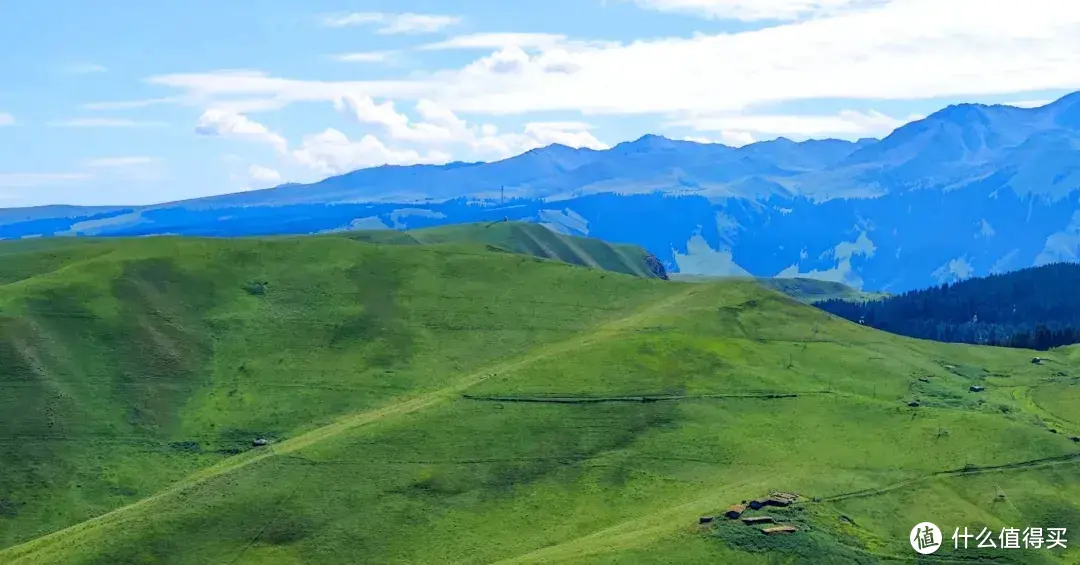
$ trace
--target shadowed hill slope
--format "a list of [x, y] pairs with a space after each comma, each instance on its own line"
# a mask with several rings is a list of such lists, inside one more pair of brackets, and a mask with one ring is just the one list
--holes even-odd
[[[163, 238], [91, 243], [85, 256], [29, 263], [20, 280], [0, 285], [0, 387], [13, 393], [0, 396], [0, 563], [468, 563], [873, 562], [912, 555], [907, 537], [913, 524], [929, 519], [943, 527], [1080, 527], [1080, 448], [1075, 393], [1080, 363], [1070, 350], [1050, 352], [1046, 365], [1031, 365], [1030, 352], [917, 341], [859, 327], [749, 281], [683, 284], [625, 276], [466, 245], [383, 245], [357, 241], [348, 235], [262, 240], [196, 240]], [[801, 493], [802, 502], [772, 514], [801, 530], [775, 539], [736, 521], [698, 528], [698, 517], [776, 489]], [[998, 563], [1075, 563], [1077, 550], [951, 550], [938, 552], [946, 558], [994, 557]], [[270, 438], [269, 447], [251, 447], [254, 437]]]
[[562, 235], [538, 224], [523, 222], [500, 222], [495, 222], [444, 226], [407, 231], [377, 230], [350, 232], [349, 237], [364, 241], [387, 244], [416, 244], [475, 243], [487, 245], [492, 250], [502, 250], [561, 261], [566, 263], [651, 278], [667, 278], [666, 271], [653, 256], [639, 246], [614, 244], [599, 239]]
[[[745, 276], [745, 280], [754, 280], [763, 286], [783, 293], [801, 302], [809, 304], [828, 300], [851, 301], [861, 302], [877, 300], [886, 297], [885, 293], [864, 292], [839, 282], [827, 281], [805, 278], [759, 278], [751, 279]], [[729, 277], [690, 275], [675, 273], [669, 278], [680, 282], [713, 283], [740, 277]]]

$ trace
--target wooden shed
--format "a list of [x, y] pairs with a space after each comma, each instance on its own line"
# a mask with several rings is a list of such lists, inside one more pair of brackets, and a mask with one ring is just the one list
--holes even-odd
[[983, 392], [985, 389], [985, 387], [977, 385], [973, 385], [969, 387], [969, 391], [974, 392]]
[[795, 532], [799, 529], [792, 525], [780, 525], [762, 529], [762, 532], [767, 535], [786, 534]]
[[724, 513], [724, 516], [731, 520], [738, 519], [741, 515], [745, 511], [746, 507], [740, 504], [730, 506]]

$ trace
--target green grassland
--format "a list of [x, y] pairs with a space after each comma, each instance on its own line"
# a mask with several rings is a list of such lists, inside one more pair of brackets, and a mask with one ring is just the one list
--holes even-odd
[[[802, 278], [763, 278], [735, 277], [739, 280], [754, 280], [763, 286], [784, 293], [801, 302], [809, 304], [816, 302], [833, 299], [859, 301], [876, 300], [889, 296], [885, 293], [862, 291], [839, 282]], [[714, 283], [732, 279], [732, 278], [674, 273], [669, 277], [673, 280], [683, 282]]]
[[350, 237], [374, 243], [391, 244], [483, 244], [491, 251], [504, 251], [530, 255], [577, 265], [644, 277], [655, 278], [656, 274], [647, 264], [648, 253], [638, 246], [610, 243], [600, 239], [569, 236], [557, 233], [539, 224], [522, 222], [501, 222], [451, 225], [407, 231], [387, 230], [367, 230], [350, 232]]
[[[151, 238], [0, 247], [0, 563], [763, 563], [847, 563], [916, 562], [906, 537], [917, 522], [934, 521], [950, 536], [954, 527], [1065, 527], [1076, 540], [1067, 550], [953, 550], [951, 544], [919, 563], [1080, 563], [1080, 444], [1069, 439], [1080, 434], [1080, 348], [1038, 354], [1048, 361], [1032, 365], [1032, 352], [911, 340], [848, 323], [748, 279], [689, 284], [586, 268], [518, 253], [521, 235], [512, 232], [478, 240], [477, 231], [510, 226], [406, 239], [384, 232], [234, 240]], [[801, 531], [773, 538], [735, 521], [699, 527], [698, 518], [776, 489], [801, 493], [796, 507], [771, 511]], [[272, 439], [269, 447], [251, 447], [254, 436]]]

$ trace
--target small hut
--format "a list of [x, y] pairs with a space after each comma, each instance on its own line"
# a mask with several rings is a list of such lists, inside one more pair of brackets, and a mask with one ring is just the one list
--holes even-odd
[[269, 444], [268, 440], [264, 438], [258, 438], [253, 440], [252, 444], [256, 447], [265, 446]]
[[714, 518], [713, 516], [703, 516], [699, 518], [699, 524], [707, 524], [713, 522]]
[[1034, 357], [1031, 362], [1033, 364], [1040, 364], [1042, 363], [1042, 359], [1038, 357]]
[[767, 505], [767, 499], [754, 499], [749, 502], [749, 508], [755, 510], [759, 510]]
[[795, 532], [799, 529], [792, 525], [780, 525], [762, 529], [762, 532], [767, 535], [786, 534]]
[[770, 523], [774, 523], [775, 519], [770, 516], [757, 516], [753, 517], [746, 517], [741, 520], [747, 525], [754, 525]]
[[985, 389], [985, 387], [977, 385], [973, 385], [969, 387], [969, 391], [974, 392], [983, 392]]
[[740, 504], [730, 506], [724, 513], [724, 516], [731, 520], [738, 519], [741, 515], [745, 511], [746, 507]]

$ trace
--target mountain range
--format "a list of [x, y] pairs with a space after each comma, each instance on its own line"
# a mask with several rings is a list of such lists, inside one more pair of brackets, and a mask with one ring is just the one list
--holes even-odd
[[893, 292], [1054, 262], [1076, 260], [1080, 252], [1080, 92], [1038, 108], [969, 104], [953, 105], [901, 127], [883, 139], [792, 141], [784, 138], [740, 147], [680, 141], [650, 134], [603, 151], [552, 145], [497, 162], [373, 167], [307, 184], [287, 184], [269, 189], [147, 206], [82, 207], [60, 206], [0, 210], [0, 239], [72, 235], [131, 236], [170, 234], [214, 236], [293, 234], [373, 228], [407, 229], [506, 219], [536, 222], [558, 232], [644, 246], [673, 274], [802, 277], [838, 282], [865, 290]]

